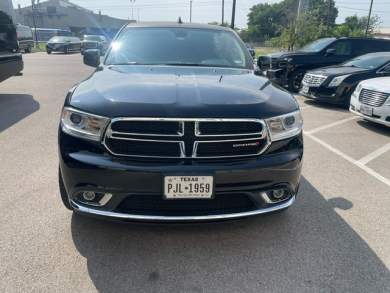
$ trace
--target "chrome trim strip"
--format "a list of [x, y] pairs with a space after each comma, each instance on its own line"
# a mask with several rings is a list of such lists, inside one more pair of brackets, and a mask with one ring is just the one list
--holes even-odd
[[198, 156], [197, 154], [198, 144], [216, 143], [233, 142], [258, 140], [260, 139], [264, 139], [268, 136], [264, 132], [261, 137], [254, 138], [240, 139], [227, 140], [207, 141], [196, 141], [195, 140], [193, 149], [192, 158], [206, 159], [213, 158], [225, 158], [240, 157], [244, 157], [257, 156], [261, 154], [268, 148], [271, 143], [270, 139], [267, 139], [267, 141], [263, 148], [257, 153], [249, 155], [248, 154], [244, 155], [224, 156]]
[[[188, 158], [197, 159], [195, 158], [203, 159], [245, 157], [257, 156], [263, 153], [269, 146], [271, 142], [269, 131], [265, 122], [261, 119], [241, 118], [236, 119], [234, 118], [159, 118], [139, 117], [135, 118], [121, 117], [112, 119], [106, 129], [102, 143], [111, 155], [130, 157], [147, 158], [165, 158], [169, 159]], [[263, 125], [263, 130], [260, 137], [246, 139], [226, 140], [222, 139], [214, 142], [243, 141], [267, 138], [267, 142], [263, 149], [259, 153], [247, 155], [225, 156], [198, 157], [194, 156], [197, 147], [197, 143], [203, 143], [203, 141], [194, 141], [193, 147], [192, 156], [186, 157], [185, 146], [185, 141], [156, 140], [130, 138], [114, 137], [111, 135], [117, 133], [112, 131], [111, 127], [112, 123], [119, 121], [135, 121], [133, 120], [142, 121], [178, 121], [182, 122], [184, 127], [184, 122], [195, 122], [195, 133], [196, 131], [196, 126], [197, 122], [255, 122]], [[180, 145], [181, 153], [177, 156], [145, 156], [121, 154], [116, 153], [110, 150], [106, 143], [106, 137], [117, 139], [127, 140], [144, 141], [166, 142], [171, 143], [179, 143]], [[225, 136], [223, 137], [234, 136], [243, 136], [239, 134], [234, 134]], [[160, 137], [169, 136], [167, 135], [157, 135]], [[126, 133], [119, 133], [126, 135]], [[184, 128], [183, 132], [184, 135]]]
[[80, 205], [73, 201], [70, 201], [76, 212], [92, 215], [113, 218], [120, 220], [150, 221], [162, 221], [166, 222], [173, 221], [208, 221], [219, 220], [234, 219], [264, 214], [276, 211], [287, 208], [293, 204], [296, 199], [294, 194], [289, 200], [277, 205], [261, 209], [245, 212], [225, 214], [214, 215], [198, 216], [165, 216], [143, 215], [126, 214], [89, 208]]
[[[135, 118], [128, 117], [124, 118], [116, 118], [112, 119], [110, 125], [110, 129], [112, 133], [119, 133], [124, 135], [145, 136], [149, 136], [170, 137], [180, 137], [184, 136], [184, 121], [180, 120], [169, 120], [158, 118]], [[136, 133], [118, 132], [112, 131], [111, 127], [112, 123], [118, 122], [119, 121], [132, 121], [151, 122], [155, 121], [166, 122], [178, 122], [180, 126], [180, 131], [176, 134], [158, 134], [140, 133]]]
[[207, 135], [203, 135], [200, 130], [199, 125], [200, 122], [220, 122], [222, 121], [195, 121], [195, 136], [198, 137], [221, 137], [240, 136], [247, 136], [260, 135], [264, 133], [265, 124], [262, 120], [256, 119], [246, 119], [243, 121], [237, 119], [232, 121], [227, 121], [227, 120], [221, 122], [249, 122], [257, 123], [262, 125], [262, 131], [260, 132], [252, 133], [248, 133], [228, 134], [218, 134], [210, 135], [212, 134]]

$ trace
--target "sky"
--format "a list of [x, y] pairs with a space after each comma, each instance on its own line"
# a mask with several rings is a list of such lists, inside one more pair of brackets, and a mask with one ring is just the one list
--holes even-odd
[[[101, 10], [103, 14], [125, 19], [132, 19], [132, 14], [135, 19], [143, 21], [151, 21], [155, 20], [168, 21], [176, 21], [180, 15], [184, 21], [189, 21], [190, 7], [190, 0], [71, 0], [71, 2], [97, 12]], [[214, 21], [221, 21], [222, 9], [222, 0], [192, 0], [192, 22], [206, 23]], [[356, 14], [360, 16], [367, 15], [369, 8], [370, 0], [336, 0], [336, 5], [339, 9], [339, 17], [336, 22], [342, 22], [347, 16]], [[242, 28], [246, 27], [247, 17], [250, 7], [259, 3], [275, 3], [281, 0], [237, 0], [236, 26]], [[373, 10], [373, 14], [379, 16], [382, 22], [381, 27], [390, 27], [390, 0], [374, 0]], [[230, 22], [231, 14], [232, 0], [225, 0], [225, 20]], [[15, 9], [19, 3], [23, 7], [31, 4], [31, 0], [12, 0]]]

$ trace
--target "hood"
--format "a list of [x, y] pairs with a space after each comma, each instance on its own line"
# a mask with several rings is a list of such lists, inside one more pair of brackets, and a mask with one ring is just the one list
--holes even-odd
[[215, 68], [158, 66], [125, 65], [127, 66], [104, 66], [102, 70], [98, 70], [89, 78], [77, 86], [70, 101], [70, 105], [84, 111], [110, 117], [163, 117], [196, 118], [263, 118], [284, 114], [298, 109], [295, 99], [287, 92], [272, 85], [266, 78], [254, 75], [252, 70]]
[[381, 78], [376, 78], [365, 80], [360, 83], [361, 84], [363, 88], [376, 91], [388, 93], [390, 94], [390, 77], [379, 77]]
[[336, 76], [350, 74], [357, 74], [364, 73], [369, 71], [371, 70], [356, 67], [344, 66], [329, 66], [331, 67], [326, 67], [319, 69], [314, 70], [309, 72], [311, 73], [319, 75], [328, 76]]

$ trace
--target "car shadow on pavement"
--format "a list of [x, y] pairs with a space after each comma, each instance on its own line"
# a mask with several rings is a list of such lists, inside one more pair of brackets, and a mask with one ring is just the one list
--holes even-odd
[[312, 106], [318, 108], [340, 112], [347, 112], [350, 110], [345, 107], [338, 105], [333, 104], [315, 100], [305, 99], [304, 102], [305, 105]]
[[86, 258], [90, 277], [99, 292], [390, 292], [390, 272], [368, 245], [337, 213], [338, 209], [344, 210], [353, 209], [353, 204], [345, 199], [338, 197], [326, 200], [306, 179], [302, 179], [300, 195], [295, 205], [285, 212], [236, 221], [202, 224], [163, 225], [151, 224], [120, 224], [76, 215], [72, 217], [71, 230], [74, 243], [80, 254]]
[[34, 99], [32, 95], [22, 94], [0, 94], [0, 133], [26, 117], [39, 110], [40, 106], [38, 102]]
[[384, 125], [369, 121], [367, 120], [361, 119], [356, 122], [360, 125], [368, 130], [375, 132], [380, 135], [390, 137], [390, 127], [388, 127]]

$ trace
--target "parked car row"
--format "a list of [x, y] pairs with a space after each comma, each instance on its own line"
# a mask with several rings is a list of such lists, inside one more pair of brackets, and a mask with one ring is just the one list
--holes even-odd
[[50, 54], [53, 52], [62, 52], [66, 54], [72, 52], [81, 52], [81, 54], [84, 54], [84, 51], [88, 49], [95, 49], [99, 50], [101, 55], [105, 54], [105, 53], [108, 48], [108, 44], [107, 40], [104, 36], [98, 35], [84, 35], [83, 40], [77, 37], [67, 36], [57, 36], [53, 37], [47, 42], [46, 49], [47, 53]]
[[259, 71], [274, 82], [294, 92], [298, 92], [306, 98], [349, 107], [352, 112], [363, 117], [368, 120], [390, 126], [390, 93], [389, 89], [390, 79], [390, 40], [366, 38], [324, 38], [316, 41], [295, 52], [277, 53], [259, 57], [258, 62]]

